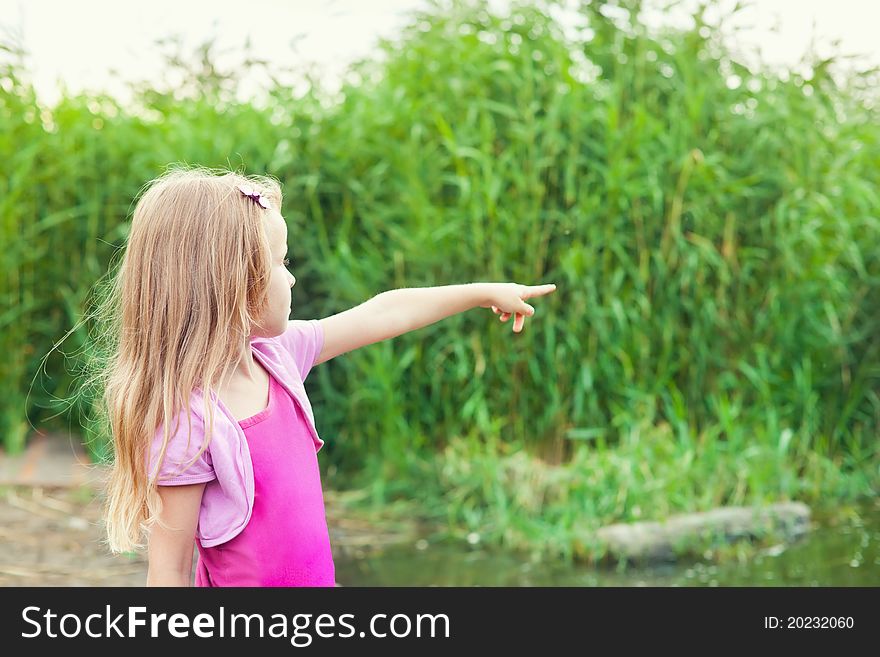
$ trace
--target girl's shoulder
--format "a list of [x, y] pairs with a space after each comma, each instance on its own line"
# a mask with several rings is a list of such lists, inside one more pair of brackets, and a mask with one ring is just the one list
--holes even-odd
[[285, 367], [291, 363], [295, 364], [296, 376], [300, 381], [304, 381], [319, 355], [323, 347], [324, 336], [320, 321], [316, 319], [308, 320], [290, 320], [285, 331], [281, 334], [272, 338], [260, 338], [252, 340], [252, 345], [262, 353], [276, 361], [278, 365]]
[[195, 404], [191, 404], [189, 416], [184, 408], [168, 421], [160, 423], [155, 432], [148, 450], [148, 471], [151, 477], [158, 477], [159, 483], [172, 484], [197, 483], [213, 480], [213, 471], [210, 445], [204, 446], [206, 431], [202, 414], [194, 408]]

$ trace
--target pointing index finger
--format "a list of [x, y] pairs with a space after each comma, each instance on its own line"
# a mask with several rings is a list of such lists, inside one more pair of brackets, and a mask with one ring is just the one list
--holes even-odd
[[555, 291], [557, 285], [553, 284], [542, 284], [544, 285], [530, 286], [528, 289], [524, 298], [526, 298], [545, 295]]

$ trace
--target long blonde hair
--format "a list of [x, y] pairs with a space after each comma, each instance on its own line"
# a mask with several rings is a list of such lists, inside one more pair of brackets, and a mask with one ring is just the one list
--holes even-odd
[[[97, 316], [104, 355], [96, 355], [92, 381], [101, 392], [92, 416], [102, 418], [113, 442], [112, 466], [106, 484], [105, 521], [109, 548], [116, 553], [143, 548], [142, 534], [158, 519], [161, 507], [155, 479], [147, 472], [150, 444], [159, 427], [163, 426], [162, 461], [172, 432], [171, 421], [185, 410], [188, 425], [191, 421], [190, 392], [200, 387], [206, 401], [226, 372], [230, 371], [248, 346], [251, 327], [257, 324], [267, 303], [271, 256], [264, 226], [265, 211], [237, 190], [240, 183], [260, 190], [280, 212], [282, 198], [279, 184], [271, 178], [193, 167], [175, 167], [146, 185], [135, 207], [125, 251], [117, 271], [108, 280]], [[214, 404], [207, 404], [206, 433], [199, 454], [208, 448], [213, 427]]]

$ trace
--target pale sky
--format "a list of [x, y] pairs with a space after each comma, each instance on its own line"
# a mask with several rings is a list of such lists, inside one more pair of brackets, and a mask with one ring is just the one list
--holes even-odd
[[[379, 37], [394, 38], [411, 10], [426, 7], [425, 0], [152, 0], [148, 3], [120, 0], [0, 0], [0, 40], [18, 39], [29, 53], [28, 68], [42, 102], [51, 103], [59, 96], [59, 83], [74, 91], [103, 89], [124, 97], [124, 86], [112, 78], [110, 71], [115, 68], [124, 79], [156, 79], [162, 66], [154, 40], [176, 34], [183, 37], [187, 53], [213, 35], [219, 47], [239, 50], [250, 36], [254, 54], [282, 66], [301, 66], [310, 62], [332, 84], [351, 60], [369, 55]], [[876, 33], [880, 20], [880, 3], [873, 0], [757, 0], [740, 16], [737, 46], [760, 53], [761, 58], [771, 65], [795, 66], [807, 49], [812, 35], [816, 37], [819, 52], [829, 52], [831, 41], [839, 38], [843, 52], [860, 55], [857, 65], [880, 64], [880, 39]], [[681, 14], [647, 13], [650, 24], [681, 21]], [[504, 12], [510, 0], [492, 0], [491, 6]], [[563, 24], [574, 26], [574, 20], [562, 15]], [[647, 6], [660, 6], [662, 1], [647, 1]]]

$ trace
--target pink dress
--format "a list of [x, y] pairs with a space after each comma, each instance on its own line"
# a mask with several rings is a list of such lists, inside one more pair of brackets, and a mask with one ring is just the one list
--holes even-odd
[[268, 408], [255, 415], [240, 421], [250, 451], [254, 476], [254, 497], [252, 514], [245, 528], [230, 540], [212, 547], [204, 547], [196, 540], [199, 553], [195, 585], [200, 586], [335, 586], [335, 571], [325, 514], [323, 497], [315, 444], [300, 407], [270, 373]]

